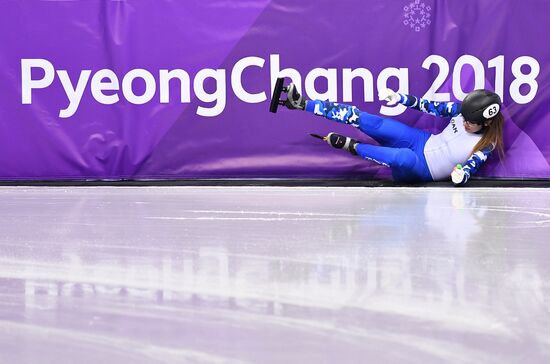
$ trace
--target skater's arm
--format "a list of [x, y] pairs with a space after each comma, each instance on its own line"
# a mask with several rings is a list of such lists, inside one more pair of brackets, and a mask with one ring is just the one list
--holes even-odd
[[465, 185], [468, 181], [471, 176], [477, 172], [491, 154], [494, 149], [492, 145], [488, 147], [474, 153], [471, 156], [463, 166], [456, 166], [452, 173], [451, 177], [455, 186]]
[[460, 104], [452, 102], [439, 102], [431, 101], [411, 95], [404, 94], [395, 92], [389, 89], [380, 91], [378, 99], [387, 101], [389, 106], [399, 103], [408, 107], [414, 109], [437, 116], [444, 117], [454, 117], [460, 114]]

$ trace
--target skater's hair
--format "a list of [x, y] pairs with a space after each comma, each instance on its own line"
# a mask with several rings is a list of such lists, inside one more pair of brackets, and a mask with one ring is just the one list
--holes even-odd
[[491, 119], [489, 124], [485, 126], [485, 130], [482, 137], [473, 149], [472, 154], [487, 147], [491, 147], [492, 150], [497, 150], [499, 158], [502, 160], [504, 159], [503, 129], [504, 120], [503, 116], [500, 111], [496, 116]]

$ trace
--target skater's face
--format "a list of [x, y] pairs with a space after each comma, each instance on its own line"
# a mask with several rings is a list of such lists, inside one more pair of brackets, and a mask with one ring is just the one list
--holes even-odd
[[482, 125], [471, 122], [464, 120], [464, 127], [467, 132], [471, 133], [475, 133], [481, 130], [482, 129]]

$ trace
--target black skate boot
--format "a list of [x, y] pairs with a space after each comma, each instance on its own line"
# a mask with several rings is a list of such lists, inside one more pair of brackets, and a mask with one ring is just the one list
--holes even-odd
[[335, 148], [339, 149], [343, 149], [349, 151], [353, 155], [357, 155], [357, 152], [355, 148], [356, 144], [358, 144], [358, 141], [349, 137], [344, 136], [336, 133], [331, 132], [325, 137], [320, 136], [316, 134], [309, 134], [312, 136], [326, 141], [330, 145]]
[[[299, 93], [293, 83], [291, 83], [287, 86], [283, 86], [284, 78], [278, 78], [275, 86], [270, 105], [270, 112], [276, 113], [279, 105], [285, 106], [289, 109], [293, 110], [294, 109], [304, 110], [306, 105], [306, 101]], [[280, 98], [283, 92], [287, 93], [287, 99], [282, 101]]]
[[294, 109], [304, 110], [306, 105], [306, 102], [304, 98], [300, 94], [293, 83], [290, 83], [287, 87], [287, 94], [288, 96], [286, 101], [285, 102], [284, 106], [285, 106], [289, 109], [293, 110]]

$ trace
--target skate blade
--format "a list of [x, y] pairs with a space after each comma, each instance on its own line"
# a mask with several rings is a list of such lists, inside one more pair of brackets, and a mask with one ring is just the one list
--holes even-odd
[[279, 105], [283, 105], [284, 103], [283, 101], [281, 104], [280, 97], [284, 87], [283, 86], [284, 78], [277, 78], [270, 105], [269, 111], [273, 113], [276, 113]]
[[309, 135], [316, 138], [326, 141], [326, 137], [321, 136], [321, 135], [310, 133]]

